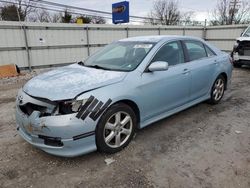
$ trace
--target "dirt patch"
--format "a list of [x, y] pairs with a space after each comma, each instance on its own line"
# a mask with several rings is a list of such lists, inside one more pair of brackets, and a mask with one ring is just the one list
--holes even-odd
[[[0, 187], [186, 187], [208, 187], [239, 187], [246, 188], [250, 187], [250, 72], [250, 68], [234, 69], [231, 89], [226, 94], [220, 104], [214, 106], [204, 103], [195, 106], [168, 118], [153, 124], [138, 132], [135, 138], [125, 150], [113, 155], [106, 155], [96, 152], [83, 156], [71, 159], [56, 157], [45, 153], [33, 147], [24, 141], [16, 132], [14, 114], [15, 108], [15, 97], [18, 89], [27, 81], [34, 76], [37, 72], [16, 78], [0, 80]], [[112, 156], [116, 161], [107, 167], [104, 160]]]
[[13, 97], [9, 97], [11, 98], [4, 98], [0, 99], [0, 105], [4, 103], [14, 102], [15, 100], [15, 98]]

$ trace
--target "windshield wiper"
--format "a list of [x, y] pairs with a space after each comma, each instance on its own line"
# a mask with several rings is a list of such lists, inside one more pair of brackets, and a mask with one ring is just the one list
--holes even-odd
[[97, 65], [85, 65], [83, 66], [90, 67], [98, 69], [108, 70], [112, 70], [112, 69], [104, 67]]
[[107, 70], [114, 70], [109, 68], [108, 68], [97, 65], [87, 65], [82, 61], [78, 62], [78, 64], [82, 66], [94, 68], [98, 69]]

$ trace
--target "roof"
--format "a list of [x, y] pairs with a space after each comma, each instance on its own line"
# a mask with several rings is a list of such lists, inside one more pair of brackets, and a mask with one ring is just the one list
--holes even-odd
[[151, 36], [144, 36], [132, 37], [119, 40], [120, 41], [132, 41], [149, 42], [156, 42], [156, 43], [162, 40], [180, 39], [194, 39], [199, 40], [200, 38], [188, 36], [174, 35], [155, 35]]

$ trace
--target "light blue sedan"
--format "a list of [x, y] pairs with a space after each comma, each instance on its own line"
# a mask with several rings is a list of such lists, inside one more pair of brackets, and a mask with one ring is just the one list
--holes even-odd
[[128, 145], [134, 135], [136, 130], [204, 101], [208, 101], [213, 104], [217, 104], [230, 84], [232, 72], [232, 61], [229, 55], [198, 38], [179, 36], [149, 36], [123, 39], [108, 45], [98, 52], [91, 56], [85, 61], [56, 69], [33, 78], [19, 90], [16, 102], [16, 119], [18, 132], [27, 142], [51, 154], [68, 157], [76, 156], [97, 150], [107, 153], [113, 153], [119, 151]]

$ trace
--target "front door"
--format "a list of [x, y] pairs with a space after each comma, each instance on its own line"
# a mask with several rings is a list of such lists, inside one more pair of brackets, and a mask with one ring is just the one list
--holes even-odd
[[178, 107], [188, 102], [190, 89], [191, 79], [190, 72], [187, 68], [186, 64], [184, 61], [184, 55], [181, 43], [179, 41], [175, 41], [166, 44], [161, 47], [154, 57], [151, 62], [162, 61], [168, 62], [169, 66], [168, 70], [162, 71], [148, 72], [144, 72], [141, 77], [141, 84], [138, 88], [138, 94], [140, 97], [140, 102], [142, 105], [142, 114], [144, 114], [144, 117], [142, 117], [142, 121], [146, 120]]

